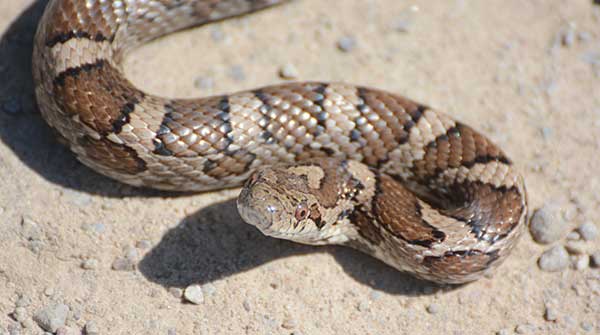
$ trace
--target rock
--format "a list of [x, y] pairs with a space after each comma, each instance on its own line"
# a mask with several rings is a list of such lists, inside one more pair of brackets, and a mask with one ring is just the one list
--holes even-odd
[[30, 218], [26, 217], [22, 217], [21, 224], [21, 233], [24, 238], [30, 241], [38, 241], [42, 239], [43, 233], [41, 228], [38, 223]]
[[428, 313], [433, 314], [437, 314], [439, 313], [441, 309], [440, 305], [434, 303], [427, 306], [427, 309]]
[[339, 39], [337, 43], [338, 49], [344, 52], [349, 52], [353, 51], [356, 47], [357, 43], [356, 39], [352, 36], [344, 36]]
[[545, 205], [533, 214], [530, 224], [530, 233], [536, 242], [544, 244], [548, 244], [556, 241], [562, 237], [566, 230], [567, 226], [565, 221], [559, 218], [557, 214], [559, 208], [549, 205]]
[[187, 287], [184, 291], [184, 298], [189, 302], [195, 304], [202, 304], [204, 301], [204, 297], [201, 286], [199, 285], [192, 285]]
[[550, 321], [556, 321], [558, 317], [556, 310], [552, 308], [547, 306], [545, 311], [544, 316], [545, 320]]
[[56, 304], [52, 305], [49, 305], [35, 313], [33, 317], [34, 321], [42, 328], [47, 331], [54, 333], [61, 327], [65, 325], [66, 318], [69, 312], [69, 307], [64, 304]]
[[597, 238], [598, 234], [598, 229], [595, 224], [591, 222], [587, 222], [583, 224], [577, 229], [577, 230], [583, 239], [587, 241], [591, 241]]
[[566, 269], [569, 264], [569, 259], [568, 254], [564, 247], [560, 246], [556, 246], [544, 252], [539, 259], [538, 264], [543, 271], [552, 272], [562, 271], [562, 270]]
[[179, 298], [183, 297], [183, 290], [179, 288], [173, 287], [172, 287], [168, 289], [169, 293], [176, 298], [177, 298], [181, 299]]
[[206, 77], [198, 76], [194, 81], [194, 86], [199, 89], [204, 90], [208, 90], [213, 89], [214, 85], [214, 79], [210, 77]]
[[112, 269], [116, 271], [133, 271], [135, 268], [135, 263], [130, 260], [126, 258], [118, 257], [120, 258], [115, 259], [112, 264]]
[[17, 306], [15, 307], [26, 307], [30, 305], [31, 301], [31, 299], [26, 296], [20, 296], [15, 305]]
[[568, 234], [567, 234], [566, 238], [567, 240], [571, 240], [576, 241], [581, 239], [581, 235], [576, 231], [573, 231]]
[[566, 242], [565, 247], [566, 249], [569, 253], [577, 255], [586, 254], [589, 250], [590, 246], [584, 241], [578, 240], [580, 241], [575, 241], [571, 240]]
[[95, 259], [86, 259], [81, 263], [81, 267], [86, 270], [92, 270], [97, 268], [98, 266], [98, 261]]
[[22, 323], [28, 318], [27, 310], [23, 307], [17, 307], [12, 314], [15, 320]]
[[521, 324], [523, 325], [519, 325], [515, 328], [515, 332], [518, 334], [531, 334], [535, 333], [536, 328], [534, 325], [530, 324]]
[[136, 243], [136, 247], [142, 250], [150, 249], [152, 246], [152, 245], [151, 241], [147, 240], [141, 240]]
[[588, 268], [589, 266], [590, 261], [590, 257], [587, 255], [578, 255], [574, 256], [571, 257], [573, 257], [572, 264], [573, 268], [579, 271], [582, 271]]
[[85, 329], [84, 334], [87, 335], [99, 335], [100, 333], [95, 321], [88, 321], [85, 325]]
[[77, 329], [70, 327], [62, 326], [64, 327], [61, 327], [57, 330], [56, 335], [81, 335], [81, 332]]
[[596, 268], [600, 268], [600, 251], [595, 251], [590, 257], [590, 262], [592, 267]]
[[290, 330], [295, 328], [297, 327], [297, 323], [294, 319], [290, 318], [286, 318], [283, 322], [281, 326], [282, 326], [282, 328]]
[[280, 68], [279, 73], [280, 77], [284, 79], [297, 79], [299, 75], [297, 68], [296, 68], [293, 64], [289, 63]]

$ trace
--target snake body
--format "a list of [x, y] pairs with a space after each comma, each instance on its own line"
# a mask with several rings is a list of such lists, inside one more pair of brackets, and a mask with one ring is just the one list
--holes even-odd
[[514, 246], [525, 225], [527, 209], [523, 180], [504, 153], [486, 137], [443, 113], [393, 93], [341, 83], [302, 82], [281, 84], [232, 94], [196, 99], [169, 99], [148, 94], [138, 89], [126, 79], [120, 67], [123, 54], [141, 44], [174, 31], [259, 10], [285, 1], [277, 0], [50, 0], [39, 25], [34, 44], [33, 69], [36, 95], [42, 116], [65, 140], [81, 162], [98, 172], [128, 184], [167, 190], [203, 191], [239, 186], [247, 181], [238, 200], [238, 208], [243, 219], [270, 235], [309, 244], [338, 244], [351, 246], [376, 257], [397, 269], [440, 283], [461, 283], [475, 280], [502, 262]]

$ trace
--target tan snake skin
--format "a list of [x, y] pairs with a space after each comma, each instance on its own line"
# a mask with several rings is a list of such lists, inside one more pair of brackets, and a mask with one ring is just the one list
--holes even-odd
[[374, 256], [394, 267], [425, 279], [443, 283], [461, 283], [474, 280], [502, 262], [514, 246], [525, 225], [527, 210], [523, 180], [500, 149], [473, 129], [435, 110], [400, 96], [379, 90], [339, 83], [290, 83], [222, 96], [185, 100], [162, 98], [139, 91], [124, 76], [119, 65], [124, 53], [148, 41], [177, 30], [251, 12], [280, 3], [285, 0], [50, 0], [39, 26], [34, 45], [34, 74], [36, 95], [43, 117], [67, 142], [80, 161], [98, 172], [128, 184], [168, 190], [202, 191], [238, 186], [248, 180], [238, 200], [238, 207], [243, 219], [270, 235], [309, 244], [338, 244], [351, 246]]

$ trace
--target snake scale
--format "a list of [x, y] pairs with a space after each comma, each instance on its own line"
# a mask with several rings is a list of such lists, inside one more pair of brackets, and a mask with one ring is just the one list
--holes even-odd
[[195, 99], [169, 99], [148, 94], [134, 87], [123, 74], [120, 64], [124, 54], [144, 43], [174, 31], [248, 13], [278, 4], [286, 0], [50, 0], [39, 25], [34, 44], [33, 69], [36, 95], [42, 116], [64, 139], [80, 161], [100, 173], [128, 184], [167, 190], [204, 191], [244, 185], [237, 202], [241, 217], [267, 235], [308, 244], [336, 244], [349, 246], [365, 252], [402, 271], [409, 272], [420, 278], [441, 283], [463, 283], [477, 279], [501, 263], [513, 248], [525, 225], [527, 208], [523, 179], [500, 148], [470, 127], [430, 107], [389, 92], [341, 83], [302, 82], [281, 84], [232, 94]]

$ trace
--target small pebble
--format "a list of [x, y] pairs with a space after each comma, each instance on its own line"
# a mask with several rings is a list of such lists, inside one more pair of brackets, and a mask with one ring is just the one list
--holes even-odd
[[229, 74], [231, 78], [237, 81], [244, 81], [246, 78], [245, 72], [242, 66], [238, 65], [235, 65], [231, 67], [229, 71]]
[[30, 305], [31, 301], [31, 299], [26, 296], [20, 296], [18, 300], [16, 302], [16, 307], [26, 307]]
[[194, 81], [194, 86], [199, 89], [204, 90], [208, 90], [213, 89], [214, 85], [214, 79], [210, 77], [205, 77], [199, 76], [201, 77], [197, 77]]
[[583, 330], [587, 332], [588, 332], [592, 331], [594, 327], [592, 323], [591, 322], [583, 321], [582, 321], [580, 325]]
[[368, 310], [369, 306], [369, 303], [366, 301], [362, 301], [358, 304], [357, 308], [359, 312], [360, 311], [363, 312]]
[[572, 257], [574, 258], [572, 262], [573, 266], [573, 268], [579, 271], [582, 271], [588, 268], [589, 266], [590, 261], [590, 257], [587, 255], [577, 255]]
[[24, 307], [18, 307], [14, 309], [13, 316], [16, 321], [23, 323], [21, 322], [23, 322], [28, 318], [27, 311]]
[[66, 318], [69, 312], [69, 306], [62, 304], [56, 304], [47, 306], [35, 313], [33, 320], [42, 328], [47, 331], [54, 333], [61, 327], [65, 325]]
[[176, 335], [177, 333], [176, 329], [174, 328], [169, 328], [167, 331], [167, 335]]
[[183, 290], [180, 288], [172, 287], [168, 289], [169, 293], [176, 298], [181, 298], [183, 295]]
[[596, 268], [600, 268], [600, 251], [595, 251], [590, 257], [590, 263], [592, 267]]
[[498, 335], [511, 335], [512, 332], [508, 329], [502, 329], [495, 333]]
[[556, 241], [562, 237], [567, 227], [566, 222], [558, 217], [556, 214], [558, 210], [556, 207], [548, 205], [544, 205], [533, 214], [530, 224], [530, 231], [532, 236], [537, 243], [548, 244]]
[[124, 258], [120, 257], [116, 259], [115, 259], [112, 264], [112, 269], [116, 271], [133, 271], [135, 268], [135, 262], [134, 264], [131, 260]]
[[344, 36], [339, 39], [337, 43], [338, 48], [343, 52], [349, 52], [353, 51], [356, 47], [357, 43], [356, 39], [352, 36]]
[[130, 261], [132, 262], [136, 262], [139, 258], [139, 253], [137, 249], [133, 247], [129, 247], [124, 250], [125, 252], [125, 258]]
[[437, 314], [439, 313], [441, 309], [440, 305], [433, 303], [435, 304], [429, 304], [431, 305], [427, 306], [427, 311], [431, 314]]
[[282, 326], [282, 328], [290, 330], [295, 328], [297, 327], [297, 323], [294, 319], [288, 318], [286, 318], [283, 322], [281, 326]]
[[70, 327], [65, 326], [61, 327], [57, 330], [56, 335], [81, 335], [81, 332], [77, 329]]
[[527, 334], [534, 333], [536, 328], [534, 325], [528, 324], [521, 324], [523, 325], [519, 325], [515, 328], [515, 332], [518, 334]]
[[587, 222], [583, 224], [582, 224], [577, 230], [583, 239], [587, 241], [591, 241], [595, 239], [598, 235], [598, 229], [596, 225], [591, 222]]
[[99, 335], [100, 333], [99, 329], [95, 321], [88, 321], [85, 325], [85, 334], [88, 335]]
[[581, 235], [576, 231], [571, 231], [566, 237], [567, 240], [572, 240], [574, 241], [579, 240], [581, 239]]
[[587, 253], [589, 246], [585, 241], [581, 241], [581, 240], [577, 241], [569, 240], [565, 245], [566, 250], [571, 254], [579, 255]]
[[248, 300], [244, 300], [242, 304], [243, 308], [248, 312], [251, 311], [251, 305], [249, 301]]
[[299, 75], [297, 68], [296, 68], [293, 64], [289, 63], [280, 68], [279, 73], [280, 77], [284, 79], [297, 79]]
[[50, 296], [54, 295], [55, 291], [54, 292], [54, 288], [50, 287], [48, 287], [44, 290], [44, 294], [49, 297]]
[[382, 297], [382, 293], [380, 291], [372, 290], [370, 294], [370, 299], [375, 301], [380, 299]]
[[563, 31], [562, 38], [562, 42], [563, 46], [567, 47], [571, 47], [574, 43], [576, 38], [575, 27], [574, 23], [570, 23], [567, 28]]
[[551, 272], [561, 271], [567, 268], [569, 264], [569, 257], [567, 252], [564, 247], [560, 246], [556, 246], [544, 252], [539, 259], [538, 264], [540, 268], [544, 271]]
[[152, 243], [148, 240], [141, 240], [136, 243], [136, 247], [140, 249], [144, 250], [148, 249], [152, 247]]
[[184, 298], [189, 302], [198, 305], [198, 304], [202, 304], [204, 301], [204, 297], [201, 286], [199, 285], [192, 285], [187, 287], [184, 291]]
[[31, 219], [27, 217], [23, 217], [21, 223], [21, 233], [23, 237], [30, 241], [34, 240], [39, 240], [43, 237], [43, 233], [38, 223]]
[[550, 321], [556, 321], [558, 317], [556, 310], [552, 308], [547, 306], [545, 311], [544, 316], [545, 320]]
[[86, 259], [81, 263], [81, 267], [86, 270], [92, 270], [97, 268], [98, 266], [98, 260], [94, 259]]

